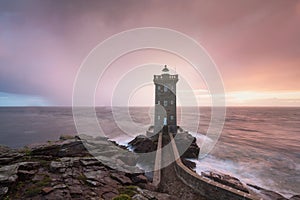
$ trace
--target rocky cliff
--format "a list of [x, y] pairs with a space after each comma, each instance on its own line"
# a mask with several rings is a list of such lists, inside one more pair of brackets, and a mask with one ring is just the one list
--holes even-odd
[[[168, 194], [154, 192], [150, 182], [141, 170], [135, 167], [136, 161], [133, 159], [126, 159], [122, 154], [118, 155], [117, 150], [120, 149], [115, 143], [111, 142], [105, 138], [98, 138], [92, 141], [89, 145], [94, 145], [97, 154], [101, 159], [95, 159], [86, 149], [81, 139], [77, 137], [63, 137], [58, 141], [50, 142], [30, 148], [28, 147], [22, 149], [16, 150], [5, 147], [0, 147], [0, 199], [51, 199], [55, 200], [62, 199], [144, 199], [176, 199]], [[134, 173], [127, 173], [125, 168], [136, 168]], [[117, 166], [119, 170], [112, 168], [113, 164]], [[106, 162], [110, 162], [108, 166]]]
[[[181, 198], [164, 193], [156, 192], [148, 179], [142, 170], [136, 167], [136, 163], [139, 162], [139, 158], [134, 153], [129, 151], [123, 146], [119, 146], [115, 143], [101, 137], [96, 138], [82, 137], [73, 137], [65, 136], [56, 141], [50, 141], [45, 144], [19, 149], [11, 149], [7, 147], [0, 146], [0, 199], [47, 199], [51, 200], [68, 199], [112, 199], [116, 200], [121, 199], [151, 200], [160, 199], [179, 199]], [[203, 172], [202, 176], [215, 181], [242, 191], [252, 193], [256, 193], [261, 198], [267, 200], [282, 200], [286, 198], [276, 192], [265, 189], [255, 185], [248, 184], [244, 184], [236, 178], [228, 175], [217, 172]], [[196, 139], [188, 134], [182, 134], [175, 138], [178, 147], [189, 145], [188, 148], [179, 149], [183, 163], [188, 166], [191, 170], [195, 167], [194, 163], [186, 159], [197, 158], [199, 153], [199, 148], [196, 143]], [[144, 153], [155, 151], [157, 143], [153, 139], [143, 136], [139, 136], [128, 144], [135, 152]], [[296, 195], [290, 198], [292, 200], [300, 199], [300, 195]], [[89, 151], [85, 150], [88, 145]]]

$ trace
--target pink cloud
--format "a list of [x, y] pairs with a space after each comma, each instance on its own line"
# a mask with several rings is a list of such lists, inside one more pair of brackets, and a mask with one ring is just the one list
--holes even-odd
[[44, 96], [58, 104], [71, 104], [72, 85], [77, 71], [81, 63], [90, 50], [100, 42], [112, 35], [131, 28], [147, 26], [159, 26], [174, 29], [184, 33], [194, 38], [205, 47], [217, 64], [224, 79], [226, 91], [244, 90], [280, 90], [299, 90], [300, 86], [298, 80], [299, 74], [300, 36], [300, 5], [298, 0], [268, 0], [264, 1], [258, 0], [241, 1], [237, 0], [229, 0], [225, 2], [200, 0], [187, 2], [183, 1], [136, 1], [132, 3], [112, 1], [96, 1], [85, 3], [78, 1], [66, 1], [58, 3], [53, 1], [33, 1], [29, 3], [20, 2], [16, 4], [10, 2], [0, 3], [0, 81], [0, 91], [18, 93], [33, 93], [37, 95]]

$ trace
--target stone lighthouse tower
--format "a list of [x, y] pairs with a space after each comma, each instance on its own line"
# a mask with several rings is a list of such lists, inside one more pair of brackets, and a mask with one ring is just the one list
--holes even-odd
[[154, 75], [155, 93], [155, 106], [154, 133], [157, 133], [164, 129], [164, 131], [168, 131], [172, 133], [176, 133], [177, 132], [177, 128], [176, 105], [176, 84], [178, 81], [178, 75], [173, 75], [169, 74], [169, 70], [165, 64], [161, 75]]

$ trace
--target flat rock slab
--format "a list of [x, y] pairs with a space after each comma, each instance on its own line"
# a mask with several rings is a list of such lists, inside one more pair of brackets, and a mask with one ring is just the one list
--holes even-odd
[[92, 158], [90, 159], [80, 159], [80, 161], [81, 165], [86, 166], [101, 165], [102, 164], [99, 160]]
[[0, 197], [5, 195], [5, 193], [6, 195], [8, 191], [8, 187], [0, 187]]
[[117, 197], [117, 194], [112, 192], [109, 192], [102, 194], [102, 198], [105, 200], [110, 200], [114, 198], [116, 195]]
[[69, 188], [70, 195], [73, 197], [80, 197], [83, 193], [83, 192], [82, 188], [78, 185], [75, 185], [67, 187]]
[[53, 191], [55, 189], [51, 187], [46, 187], [42, 189], [42, 193], [45, 194], [47, 194]]
[[201, 175], [208, 178], [220, 183], [236, 189], [244, 192], [249, 193], [249, 191], [245, 185], [238, 179], [229, 175], [217, 172], [207, 171], [205, 172], [201, 172]]
[[0, 183], [1, 185], [15, 182], [17, 180], [18, 176], [15, 174], [17, 174], [18, 166], [17, 164], [12, 164], [14, 165], [9, 165], [1, 167], [0, 170]]
[[121, 183], [123, 185], [128, 185], [132, 184], [132, 183], [131, 179], [124, 175], [117, 173], [112, 173], [110, 176], [114, 179]]
[[87, 179], [94, 180], [98, 181], [104, 179], [104, 177], [109, 176], [109, 173], [105, 171], [87, 171], [89, 172], [84, 172], [83, 174]]

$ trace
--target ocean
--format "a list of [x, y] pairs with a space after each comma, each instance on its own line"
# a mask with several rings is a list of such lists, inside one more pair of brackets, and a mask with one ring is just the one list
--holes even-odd
[[[287, 197], [300, 193], [300, 108], [251, 107], [228, 107], [226, 113], [226, 119], [222, 133], [217, 143], [211, 153], [202, 159], [194, 160], [197, 165], [196, 171], [200, 173], [207, 170], [213, 170], [229, 174], [238, 178], [243, 182], [257, 185], [261, 187], [275, 191]], [[0, 144], [16, 148], [22, 147], [26, 145], [41, 143], [58, 139], [60, 135], [75, 135], [76, 131], [71, 107], [0, 107]], [[110, 108], [106, 107], [98, 107], [96, 111], [99, 123], [103, 130], [109, 138], [116, 141], [121, 144], [125, 144], [137, 135], [144, 134], [147, 128], [153, 121], [153, 109], [144, 107], [129, 108], [132, 119], [126, 119], [126, 112], [129, 109], [117, 108], [117, 116], [113, 116]], [[194, 127], [195, 121], [199, 124], [199, 129], [190, 131], [196, 137], [199, 144], [205, 139], [207, 139], [205, 135], [210, 121], [210, 108], [200, 108], [199, 114], [186, 114], [180, 117], [185, 119], [184, 129], [189, 130], [189, 127]], [[117, 119], [122, 121], [123, 126], [119, 127], [115, 120]], [[124, 125], [128, 124], [127, 134], [124, 134]]]

